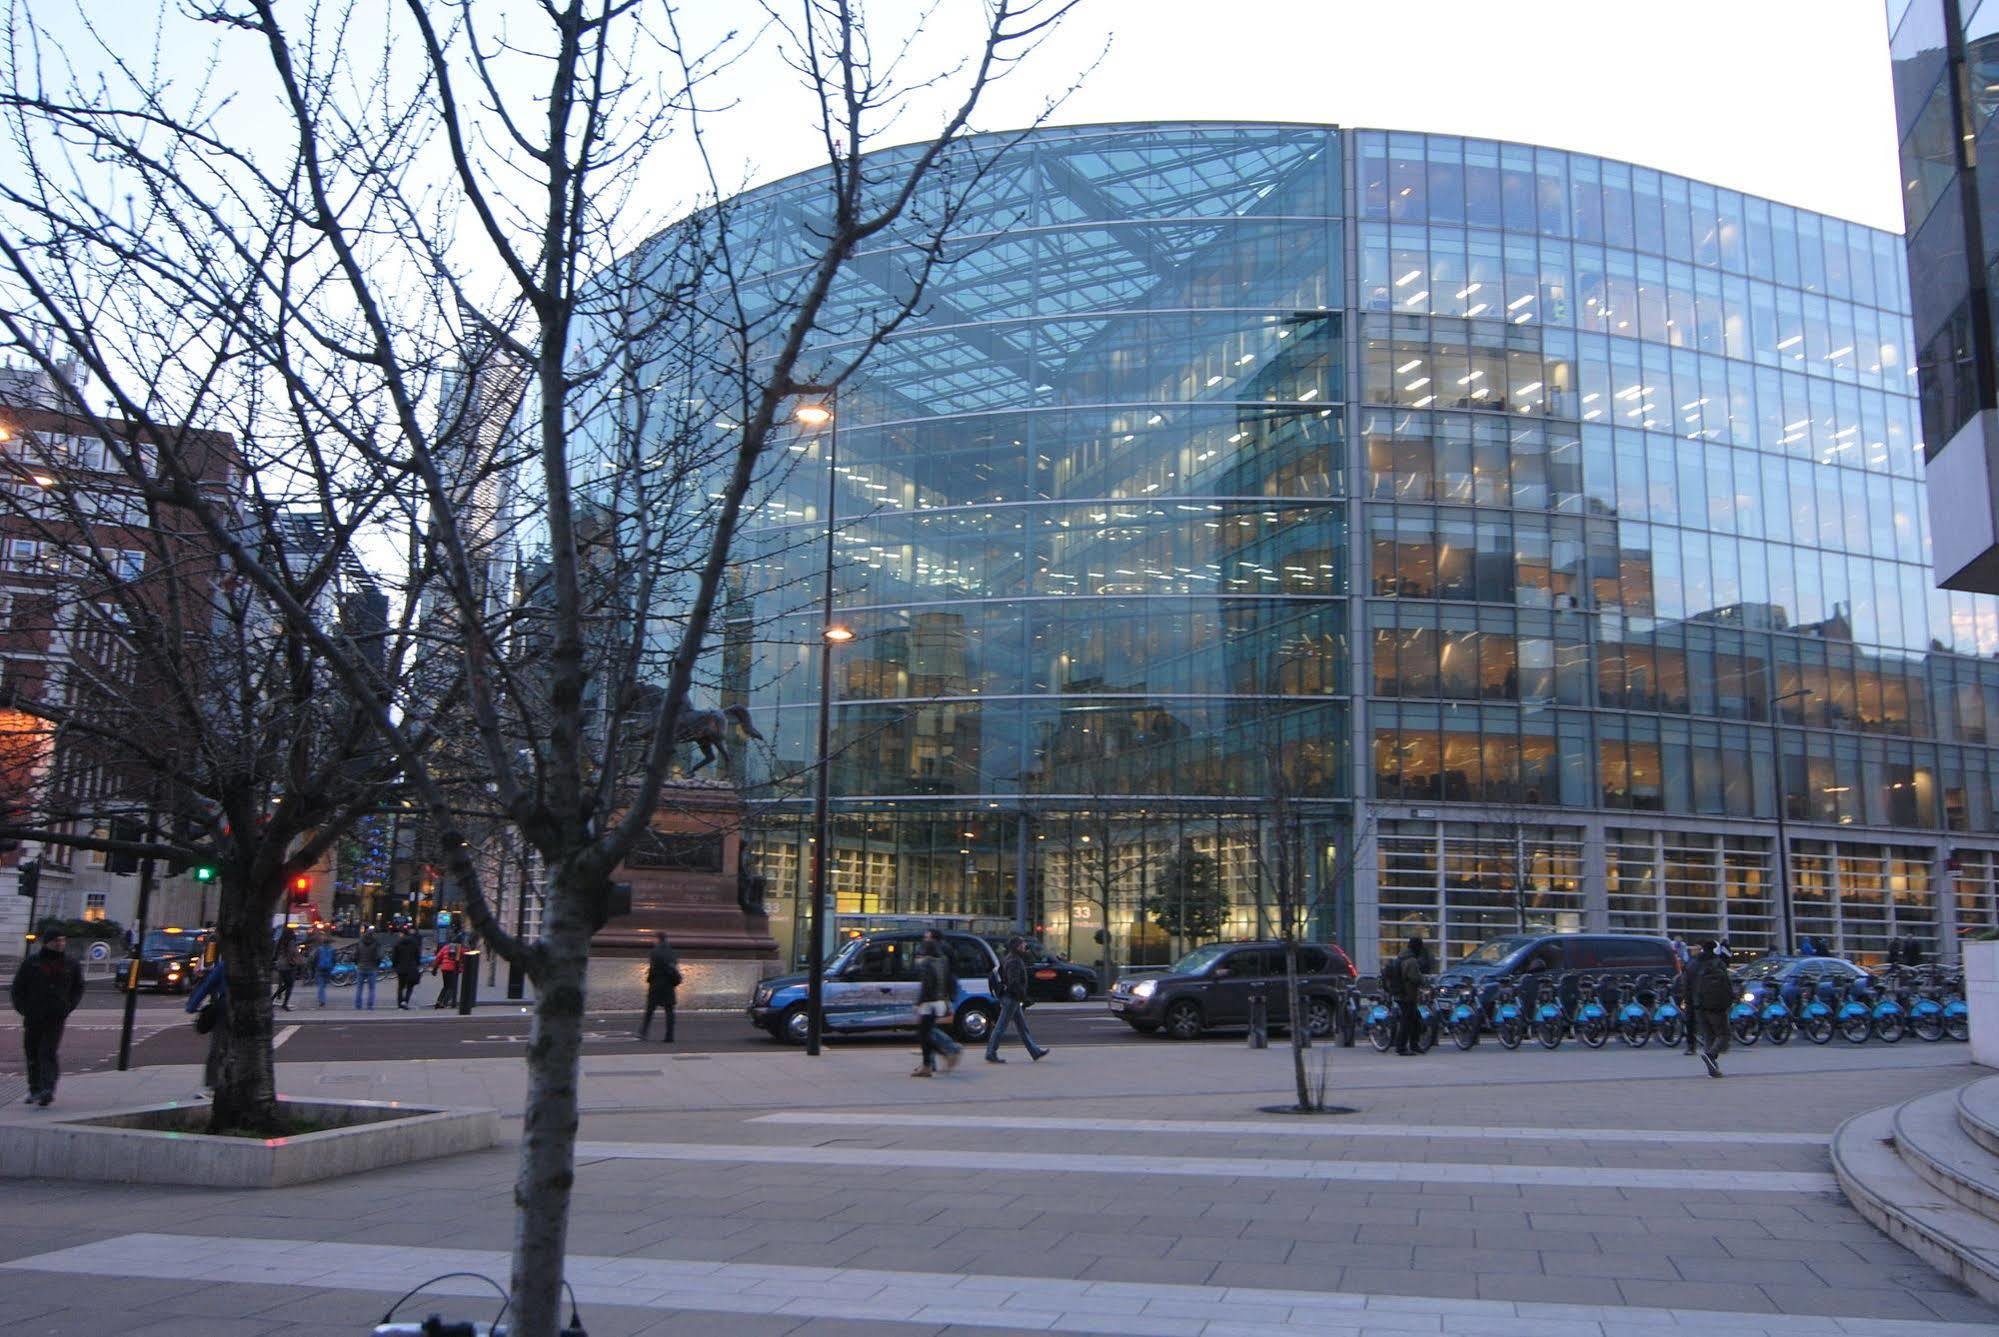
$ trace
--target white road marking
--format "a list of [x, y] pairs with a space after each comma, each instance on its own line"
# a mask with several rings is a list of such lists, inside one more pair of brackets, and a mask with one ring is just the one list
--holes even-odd
[[1338, 1119], [1200, 1120], [970, 1116], [955, 1113], [921, 1114], [788, 1111], [755, 1116], [747, 1122], [794, 1125], [965, 1128], [1075, 1132], [1144, 1133], [1328, 1138], [1333, 1137], [1403, 1137], [1522, 1141], [1656, 1143], [1829, 1146], [1830, 1134], [1735, 1131], [1392, 1125], [1351, 1123]]
[[271, 1043], [271, 1048], [275, 1050], [280, 1047], [301, 1029], [299, 1025], [287, 1025], [274, 1036]]
[[1543, 1165], [1495, 1165], [1448, 1162], [1407, 1162], [1007, 1152], [972, 1146], [949, 1151], [907, 1148], [800, 1147], [736, 1144], [604, 1142], [578, 1142], [577, 1160], [620, 1159], [836, 1166], [854, 1168], [937, 1168], [979, 1173], [1003, 1171], [1335, 1181], [1434, 1183], [1754, 1192], [1838, 1192], [1837, 1182], [1830, 1173]]
[[[1867, 1334], [1871, 1337], [1968, 1337], [1993, 1330], [1984, 1324], [1459, 1299], [1299, 1290], [688, 1261], [628, 1256], [568, 1258], [565, 1273], [583, 1303], [654, 1309], [851, 1319], [864, 1322], [1026, 1328], [1069, 1333], [1136, 1332], [1214, 1337], [1243, 1332], [1347, 1337], [1388, 1327], [1437, 1333], [1558, 1332], [1576, 1337], [1678, 1336], [1690, 1331], [1725, 1332], [1732, 1337], [1805, 1337], [1809, 1334]], [[438, 1277], [456, 1270], [504, 1279], [510, 1263], [504, 1252], [274, 1239], [133, 1234], [1, 1263], [0, 1268], [63, 1274], [286, 1285], [321, 1290], [366, 1284], [372, 1291], [416, 1287], [429, 1294], [492, 1300], [491, 1287], [473, 1277]]]

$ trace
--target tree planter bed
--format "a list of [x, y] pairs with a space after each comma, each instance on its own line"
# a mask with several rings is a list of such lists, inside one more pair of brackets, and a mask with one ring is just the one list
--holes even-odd
[[71, 1120], [0, 1123], [0, 1176], [234, 1188], [273, 1188], [491, 1147], [498, 1142], [498, 1114], [492, 1109], [448, 1110], [390, 1102], [279, 1099], [287, 1118], [317, 1130], [278, 1138], [207, 1134], [208, 1104], [176, 1102], [98, 1113]]

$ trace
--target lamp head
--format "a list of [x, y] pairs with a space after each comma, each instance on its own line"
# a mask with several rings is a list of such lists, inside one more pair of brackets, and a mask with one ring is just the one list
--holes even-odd
[[797, 421], [811, 427], [819, 427], [830, 423], [834, 416], [832, 409], [824, 403], [810, 403], [799, 406], [795, 411], [795, 417]]

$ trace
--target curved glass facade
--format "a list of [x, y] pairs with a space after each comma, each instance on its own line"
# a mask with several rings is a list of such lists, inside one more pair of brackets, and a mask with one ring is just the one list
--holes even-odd
[[[859, 639], [833, 652], [833, 883], [843, 916], [960, 915], [999, 925], [1016, 913], [1080, 959], [1157, 960], [1191, 939], [1267, 926], [1281, 848], [1303, 863], [1315, 931], [1351, 942], [1363, 961], [1408, 931], [1444, 938], [1446, 955], [1520, 924], [1716, 933], [1756, 950], [1778, 935], [1774, 827], [1780, 783], [1789, 820], [1795, 926], [1866, 958], [1911, 931], [1939, 946], [1991, 918], [1999, 809], [1999, 603], [1931, 589], [1899, 238], [1628, 164], [1513, 144], [1307, 126], [1199, 124], [1044, 129], [1000, 160], [922, 309], [841, 393], [838, 433], [802, 434], [743, 546], [723, 680], [771, 734], [761, 855], [781, 920], [795, 910], [807, 870], [829, 453], [834, 452], [837, 608]], [[900, 282], [907, 256], [859, 256], [841, 309], [862, 312]], [[739, 200], [752, 218], [782, 213], [787, 183]]]

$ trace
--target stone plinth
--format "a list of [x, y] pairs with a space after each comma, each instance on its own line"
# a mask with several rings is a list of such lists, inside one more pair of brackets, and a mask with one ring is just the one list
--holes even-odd
[[611, 922], [593, 938], [593, 952], [646, 952], [652, 947], [655, 933], [664, 932], [684, 960], [774, 962], [779, 952], [756, 886], [742, 863], [744, 804], [731, 783], [695, 780], [664, 786], [650, 828], [612, 877], [631, 886], [632, 912]]
[[1967, 1005], [1969, 1009], [1970, 1041], [1973, 1061], [1991, 1067], [1999, 1067], [1999, 941], [1966, 941], [1962, 947]]
[[287, 1116], [320, 1125], [319, 1131], [268, 1139], [205, 1134], [210, 1112], [207, 1104], [178, 1102], [105, 1112], [68, 1121], [0, 1124], [0, 1175], [25, 1178], [189, 1185], [207, 1188], [275, 1188], [490, 1147], [498, 1142], [498, 1114], [492, 1109], [449, 1110], [370, 1101], [312, 1101], [279, 1098]]

